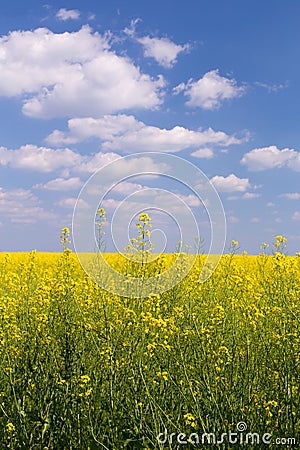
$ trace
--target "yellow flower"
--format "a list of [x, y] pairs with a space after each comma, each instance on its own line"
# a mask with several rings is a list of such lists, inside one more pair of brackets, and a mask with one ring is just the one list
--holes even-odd
[[197, 424], [196, 419], [191, 413], [188, 413], [184, 415], [185, 423], [186, 425], [190, 425], [191, 427], [196, 428]]
[[87, 375], [82, 375], [80, 378], [80, 382], [85, 384], [89, 382], [90, 382], [90, 377]]
[[8, 424], [7, 422], [6, 428], [9, 433], [10, 433], [14, 432], [16, 428], [15, 427], [13, 424], [14, 423], [9, 422]]
[[283, 243], [287, 241], [287, 238], [286, 238], [281, 235], [278, 235], [274, 237], [281, 243]]
[[168, 379], [168, 372], [164, 371], [162, 372], [156, 372], [156, 374], [158, 377], [162, 377], [166, 382]]

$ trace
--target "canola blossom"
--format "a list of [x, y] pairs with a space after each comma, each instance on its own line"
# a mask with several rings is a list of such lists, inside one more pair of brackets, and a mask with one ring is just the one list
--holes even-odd
[[[187, 433], [218, 433], [235, 428], [235, 424], [244, 422], [257, 433], [299, 438], [300, 425], [299, 410], [300, 324], [300, 257], [285, 255], [286, 238], [277, 235], [272, 247], [263, 243], [260, 256], [237, 254], [238, 242], [233, 241], [230, 254], [223, 255], [217, 269], [205, 283], [197, 282], [206, 255], [198, 255], [192, 270], [179, 284], [160, 294], [152, 294], [145, 298], [116, 295], [105, 291], [90, 279], [82, 269], [75, 254], [68, 250], [69, 230], [63, 228], [61, 238], [63, 253], [0, 253], [0, 366], [0, 449], [13, 449], [145, 449], [166, 448], [155, 439], [165, 429]], [[141, 279], [160, 273], [172, 264], [174, 255], [163, 254], [156, 261], [143, 264], [138, 260], [125, 264], [121, 255], [106, 254], [114, 268]], [[138, 231], [143, 237], [130, 245], [145, 252], [148, 228], [141, 226]], [[217, 444], [212, 448], [225, 448]]]

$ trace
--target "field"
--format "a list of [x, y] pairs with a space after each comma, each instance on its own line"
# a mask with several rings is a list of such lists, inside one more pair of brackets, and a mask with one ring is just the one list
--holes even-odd
[[[108, 293], [96, 285], [81, 268], [75, 254], [66, 249], [61, 253], [30, 253], [0, 254], [0, 352], [0, 449], [68, 450], [181, 448], [180, 440], [190, 439], [184, 448], [241, 448], [242, 442], [236, 445], [225, 435], [220, 443], [222, 433], [237, 432], [240, 440], [247, 432], [259, 434], [260, 444], [255, 436], [250, 448], [261, 448], [263, 435], [270, 433], [272, 443], [278, 437], [299, 439], [300, 423], [299, 369], [300, 355], [300, 257], [284, 256], [283, 239], [277, 238], [273, 254], [267, 255], [264, 248], [259, 256], [238, 255], [235, 251], [223, 256], [217, 269], [207, 282], [199, 284], [197, 279], [205, 256], [199, 256], [193, 269], [181, 283], [164, 293], [142, 298], [128, 298]], [[171, 259], [172, 255], [161, 258], [160, 271]]]

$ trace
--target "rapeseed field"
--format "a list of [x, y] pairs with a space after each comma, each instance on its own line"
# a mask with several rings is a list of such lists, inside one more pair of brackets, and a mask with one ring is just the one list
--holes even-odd
[[[197, 281], [205, 256], [199, 255], [192, 270], [181, 282], [168, 291], [145, 298], [125, 297], [107, 292], [94, 283], [82, 269], [75, 254], [68, 250], [68, 230], [64, 229], [62, 236], [63, 253], [0, 253], [0, 449], [66, 450], [183, 448], [177, 435], [190, 436], [184, 448], [241, 448], [245, 444], [235, 445], [220, 440], [220, 435], [242, 423], [247, 430], [262, 436], [269, 432], [273, 441], [278, 437], [299, 439], [300, 423], [299, 413], [300, 407], [299, 383], [300, 365], [300, 256], [285, 256], [285, 238], [277, 236], [268, 255], [267, 244], [263, 244], [259, 256], [237, 254], [238, 243], [233, 241], [230, 253], [223, 255], [215, 272], [204, 284]], [[157, 274], [172, 263], [174, 255], [162, 255], [157, 263], [153, 262], [145, 269]], [[115, 268], [124, 271], [124, 262], [120, 256], [107, 254]], [[138, 270], [139, 261], [131, 263], [131, 271]], [[260, 448], [264, 445], [253, 441], [249, 448]], [[211, 442], [201, 440], [204, 433]]]

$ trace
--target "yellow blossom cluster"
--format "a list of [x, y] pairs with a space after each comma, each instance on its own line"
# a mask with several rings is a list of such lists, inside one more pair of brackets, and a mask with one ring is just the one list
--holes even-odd
[[[286, 255], [286, 238], [277, 235], [273, 246], [263, 243], [258, 257], [238, 253], [238, 241], [232, 241], [231, 253], [223, 256], [215, 272], [205, 283], [199, 283], [199, 275], [205, 261], [205, 255], [199, 255], [192, 270], [179, 284], [167, 291], [144, 298], [121, 296], [104, 291], [84, 273], [75, 254], [68, 250], [69, 230], [64, 228], [61, 235], [63, 253], [0, 253], [0, 443], [7, 449], [32, 448], [155, 448], [156, 437], [163, 429], [204, 432], [224, 432], [239, 421], [245, 421], [253, 432], [285, 436], [300, 435], [299, 405], [300, 329], [300, 258]], [[123, 256], [106, 253], [105, 257], [115, 269], [130, 276], [153, 276], [166, 270], [174, 262], [174, 255], [163, 255], [148, 263], [145, 257], [126, 265]], [[150, 217], [142, 213], [137, 227], [140, 238], [132, 243], [138, 251], [150, 250]], [[100, 241], [103, 237], [104, 211], [99, 209], [97, 219]]]

